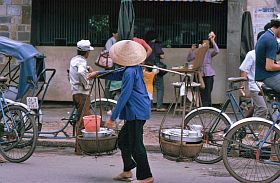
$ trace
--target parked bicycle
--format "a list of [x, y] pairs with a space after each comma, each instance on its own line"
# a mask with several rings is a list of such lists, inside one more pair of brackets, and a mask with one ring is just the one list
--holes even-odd
[[[43, 85], [44, 87], [43, 91], [41, 95], [38, 94], [43, 90], [41, 88], [36, 95], [34, 90], [31, 95], [38, 99], [33, 100], [38, 102], [37, 107], [33, 109], [35, 113], [36, 123], [37, 121], [39, 132], [39, 138], [71, 138], [75, 137], [75, 126], [77, 121], [76, 116], [77, 111], [75, 106], [73, 105], [68, 117], [63, 117], [55, 130], [51, 130], [43, 131], [44, 127], [47, 124], [43, 120], [43, 113], [42, 109], [44, 101], [45, 96], [51, 81], [56, 72], [56, 69], [44, 69], [38, 77], [37, 81], [41, 80], [40, 78], [44, 76], [44, 81]], [[96, 115], [100, 115], [102, 120], [101, 125], [103, 125], [107, 119], [108, 115], [108, 112], [112, 111], [118, 101], [106, 98], [102, 98], [101, 96], [104, 92], [104, 88], [102, 87], [101, 82], [98, 80], [94, 81], [96, 87], [94, 90], [93, 98], [90, 105], [91, 113]], [[72, 133], [67, 129], [72, 124]], [[39, 86], [43, 84], [35, 83], [32, 85]], [[37, 89], [34, 86], [34, 89], [39, 90]]]
[[263, 92], [270, 102], [271, 101], [272, 108], [278, 115], [274, 114], [273, 121], [258, 117], [246, 118], [239, 121], [232, 125], [231, 127], [225, 135], [222, 150], [223, 154], [222, 155], [224, 164], [229, 173], [236, 179], [241, 182], [248, 182], [265, 183], [274, 181], [280, 176], [280, 153], [279, 149], [280, 137], [280, 128], [278, 124], [280, 119], [280, 94], [262, 85]]
[[[43, 105], [45, 96], [51, 81], [57, 71], [54, 69], [45, 69], [44, 60], [45, 56], [41, 54], [31, 45], [0, 36], [0, 57], [6, 62], [3, 68], [1, 68], [0, 74], [8, 78], [7, 82], [8, 88], [4, 95], [5, 99], [9, 103], [16, 103], [28, 112], [30, 108], [35, 115], [35, 120], [38, 127], [38, 133], [39, 137], [56, 138], [68, 138], [76, 136], [75, 135], [74, 129], [72, 135], [65, 129], [71, 125], [75, 128], [76, 120], [76, 110], [74, 105], [68, 117], [61, 119], [61, 121], [56, 129], [52, 131], [48, 130], [46, 131], [42, 131], [44, 125], [46, 125], [43, 119], [42, 105]], [[93, 114], [102, 114], [102, 121], [107, 120], [107, 112], [112, 110], [117, 101], [94, 96], [95, 99], [91, 101], [91, 109]], [[14, 59], [18, 60], [18, 64], [14, 64]], [[61, 132], [64, 136], [58, 136]], [[26, 100], [28, 96], [28, 101]]]
[[3, 77], [0, 77], [0, 100], [1, 98], [0, 107], [0, 154], [8, 161], [17, 163], [22, 162], [28, 159], [33, 153], [35, 149], [37, 140], [37, 127], [35, 123], [34, 116], [29, 109], [28, 110], [19, 103], [15, 103], [15, 102], [8, 104], [4, 97], [3, 93], [7, 88], [6, 84], [7, 78]]
[[1, 68], [0, 75], [2, 76], [0, 80], [0, 145], [0, 152], [6, 160], [13, 162], [21, 162], [27, 160], [33, 153], [36, 147], [37, 135], [37, 127], [34, 120], [33, 112], [29, 110], [28, 106], [20, 102], [25, 102], [26, 95], [33, 86], [29, 83], [35, 81], [38, 73], [44, 64], [40, 61], [45, 57], [35, 49], [32, 45], [13, 40], [6, 37], [0, 36], [0, 54], [1, 60], [6, 64]]
[[229, 106], [232, 110], [236, 121], [244, 118], [244, 112], [240, 107], [234, 95], [234, 92], [240, 89], [239, 83], [247, 79], [242, 77], [238, 77], [236, 78], [228, 78], [229, 88], [226, 92], [226, 100], [220, 109], [212, 107], [200, 107], [193, 110], [186, 115], [184, 123], [185, 123], [185, 128], [190, 128], [191, 125], [202, 125], [203, 129], [202, 128], [203, 140], [203, 145], [202, 149], [198, 155], [194, 160], [200, 163], [209, 164], [219, 162], [222, 158], [222, 150], [223, 136], [233, 123], [227, 114], [225, 113]]
[[[66, 114], [69, 116], [65, 117], [61, 118], [61, 119], [60, 123], [56, 125], [56, 129], [52, 131], [50, 130], [45, 130], [44, 132], [44, 126], [47, 125], [47, 122], [42, 120], [41, 122], [38, 117], [42, 115], [41, 114], [37, 114], [37, 118], [36, 116], [37, 121], [40, 125], [39, 138], [71, 138], [75, 137], [75, 125], [77, 121], [76, 116], [76, 108], [73, 104], [69, 113]], [[115, 106], [117, 102], [117, 101], [105, 98], [99, 98], [97, 99], [93, 99], [91, 102], [91, 107], [90, 105], [91, 112], [92, 114], [101, 115], [102, 119], [101, 125], [103, 125], [104, 124], [108, 117], [108, 112], [112, 111]], [[72, 130], [71, 132], [67, 129], [71, 126]]]

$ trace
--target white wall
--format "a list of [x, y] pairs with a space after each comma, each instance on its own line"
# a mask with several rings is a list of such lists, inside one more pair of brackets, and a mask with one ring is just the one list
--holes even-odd
[[[70, 60], [76, 53], [76, 47], [57, 47], [37, 46], [39, 51], [45, 54], [46, 58], [45, 63], [47, 68], [55, 68], [57, 72], [56, 73], [52, 81], [48, 91], [45, 99], [51, 101], [72, 101], [72, 98], [70, 89], [70, 85], [67, 78], [67, 73], [66, 71], [69, 67]], [[225, 49], [221, 49], [221, 51], [213, 60], [213, 64], [216, 71], [216, 75], [215, 80], [212, 98], [214, 103], [223, 103], [224, 99], [226, 84], [226, 56], [227, 52]], [[186, 58], [187, 52], [190, 51], [186, 48], [166, 48], [164, 50], [166, 59], [163, 61], [168, 65], [168, 69], [174, 66], [184, 65]], [[165, 93], [164, 102], [167, 103], [171, 102], [174, 98], [173, 87], [172, 89], [171, 83], [175, 81], [179, 81], [179, 76], [172, 74], [167, 74], [165, 77]], [[101, 68], [95, 66], [94, 61], [97, 57], [102, 48], [96, 48], [91, 54], [89, 59], [89, 64], [100, 71]]]

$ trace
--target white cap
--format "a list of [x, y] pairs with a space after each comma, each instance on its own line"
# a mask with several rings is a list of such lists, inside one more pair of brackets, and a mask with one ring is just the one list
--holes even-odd
[[79, 40], [81, 41], [77, 42], [77, 46], [78, 50], [83, 51], [91, 51], [95, 49], [89, 45], [91, 45], [91, 44], [89, 40]]

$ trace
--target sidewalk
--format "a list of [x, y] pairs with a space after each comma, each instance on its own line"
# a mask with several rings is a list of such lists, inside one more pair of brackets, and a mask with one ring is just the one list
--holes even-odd
[[[58, 104], [44, 104], [44, 107], [42, 108], [43, 116], [42, 114], [43, 122], [43, 126], [42, 131], [44, 132], [55, 131], [61, 129], [66, 121], [63, 121], [60, 119], [69, 117], [72, 110], [72, 106], [70, 105], [56, 103]], [[161, 123], [166, 112], [152, 112], [150, 120], [147, 121], [144, 127], [144, 143], [148, 151], [160, 151], [159, 140], [158, 136]], [[58, 139], [50, 138], [44, 138], [42, 133], [38, 141], [38, 146], [61, 147], [74, 147], [75, 139], [73, 138], [66, 138], [68, 139], [62, 138]], [[163, 127], [170, 127], [181, 126], [182, 119], [182, 115], [178, 114], [173, 117], [173, 110], [171, 110], [170, 114], [167, 115], [164, 124], [163, 122]], [[72, 125], [68, 125], [68, 126], [65, 130], [67, 134], [72, 135]], [[63, 133], [59, 133], [58, 136], [63, 138]], [[48, 137], [53, 137], [53, 135], [48, 135]]]

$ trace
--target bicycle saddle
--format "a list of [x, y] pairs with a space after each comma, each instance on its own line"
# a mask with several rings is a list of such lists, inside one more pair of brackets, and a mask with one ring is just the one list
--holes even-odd
[[0, 77], [0, 82], [1, 84], [5, 83], [8, 79], [7, 77], [1, 76]]
[[265, 95], [269, 97], [271, 99], [273, 99], [273, 97], [276, 97], [278, 102], [280, 99], [280, 93], [267, 86], [264, 84], [262, 85], [261, 86], [261, 87]]
[[247, 78], [243, 77], [232, 77], [228, 78], [228, 81], [231, 82], [238, 82], [247, 81]]

